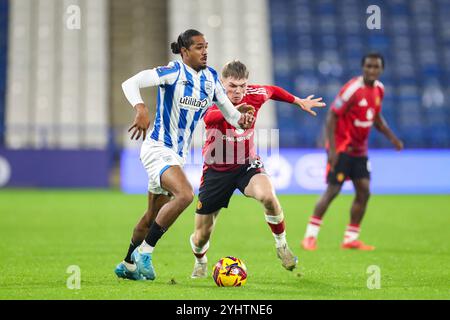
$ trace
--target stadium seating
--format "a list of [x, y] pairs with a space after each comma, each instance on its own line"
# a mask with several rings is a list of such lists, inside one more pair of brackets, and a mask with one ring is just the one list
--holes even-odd
[[[360, 64], [361, 56], [370, 51], [380, 51], [386, 58], [386, 70], [381, 80], [387, 89], [383, 107], [383, 113], [389, 124], [405, 142], [407, 147], [449, 148], [450, 144], [450, 19], [450, 2], [445, 0], [420, 0], [364, 1], [356, 0], [270, 0], [272, 41], [275, 82], [305, 97], [312, 93], [322, 96], [329, 106], [341, 86], [351, 78], [361, 73]], [[325, 112], [321, 112], [315, 120], [297, 112], [290, 112], [289, 107], [280, 103], [276, 107], [282, 147], [313, 147], [322, 145]], [[374, 4], [381, 8], [381, 30], [369, 30], [365, 24], [369, 16], [366, 12], [367, 7]], [[371, 147], [389, 147], [390, 143], [380, 134], [372, 134], [370, 140]]]
[[[9, 12], [10, 29], [8, 49], [8, 77], [5, 124], [5, 146], [12, 149], [29, 148], [52, 148], [71, 149], [82, 148], [101, 149], [105, 147], [108, 141], [108, 71], [109, 67], [108, 56], [108, 39], [107, 0], [91, 1], [79, 1], [71, 6], [69, 2], [41, 0], [43, 1], [9, 1]], [[80, 12], [80, 26], [72, 25]], [[8, 1], [0, 0], [0, 4]]]

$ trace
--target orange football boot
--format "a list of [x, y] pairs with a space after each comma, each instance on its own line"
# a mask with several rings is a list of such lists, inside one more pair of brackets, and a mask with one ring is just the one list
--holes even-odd
[[317, 249], [317, 238], [313, 237], [309, 236], [311, 237], [307, 237], [302, 240], [301, 244], [304, 250], [313, 251]]
[[373, 246], [364, 244], [362, 241], [358, 240], [355, 240], [347, 243], [343, 243], [341, 246], [342, 249], [353, 249], [365, 251], [370, 251], [375, 250], [375, 247]]

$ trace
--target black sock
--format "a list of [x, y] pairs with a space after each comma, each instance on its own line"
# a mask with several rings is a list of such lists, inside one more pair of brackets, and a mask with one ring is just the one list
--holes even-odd
[[135, 264], [134, 263], [131, 259], [131, 256], [133, 252], [139, 245], [140, 244], [134, 244], [132, 240], [131, 242], [128, 251], [128, 252], [124, 260], [126, 262], [131, 264]]
[[155, 246], [158, 241], [167, 230], [166, 228], [160, 226], [154, 221], [151, 226], [149, 231], [145, 239], [146, 243], [153, 247], [155, 247]]

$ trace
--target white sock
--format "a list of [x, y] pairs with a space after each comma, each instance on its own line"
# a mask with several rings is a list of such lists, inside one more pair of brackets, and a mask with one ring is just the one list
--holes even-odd
[[344, 234], [344, 244], [357, 240], [359, 236], [360, 230], [360, 228], [356, 226], [348, 225]]
[[[194, 237], [193, 233], [190, 237], [190, 242], [192, 250], [195, 256], [196, 261], [199, 263], [207, 263], [207, 258], [206, 253], [209, 248], [209, 241], [202, 247], [198, 247], [194, 244], [193, 239], [193, 235]], [[203, 255], [200, 257], [196, 256], [198, 255]]]
[[286, 236], [286, 232], [284, 232], [280, 234], [273, 234], [275, 241], [276, 248], [279, 248], [284, 246], [287, 245]]
[[322, 220], [316, 217], [312, 216], [307, 226], [307, 227], [304, 238], [312, 237], [317, 238], [319, 233], [321, 224], [322, 224]]
[[140, 248], [139, 246], [141, 252], [146, 253], [152, 253], [154, 249], [154, 247], [149, 245], [145, 240], [144, 240], [140, 246]]
[[127, 270], [131, 271], [135, 271], [137, 267], [135, 264], [131, 264], [125, 261], [123, 261], [123, 263], [127, 269]]

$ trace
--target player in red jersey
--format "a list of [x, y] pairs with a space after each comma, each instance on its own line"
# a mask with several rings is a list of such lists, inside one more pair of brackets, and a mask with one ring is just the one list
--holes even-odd
[[[286, 270], [294, 270], [297, 260], [287, 245], [283, 212], [269, 177], [265, 173], [263, 165], [256, 153], [254, 145], [254, 123], [251, 129], [243, 130], [238, 130], [227, 123], [217, 108], [213, 106], [206, 114], [204, 120], [206, 125], [207, 137], [203, 150], [204, 160], [204, 165], [195, 220], [195, 232], [191, 236], [190, 241], [193, 252], [196, 258], [192, 278], [206, 277], [207, 260], [206, 253], [209, 247], [209, 239], [214, 228], [216, 219], [221, 208], [227, 208], [230, 199], [236, 187], [247, 197], [254, 198], [264, 206], [266, 220], [273, 233], [276, 242], [277, 254]], [[226, 64], [222, 72], [222, 81], [229, 99], [242, 113], [248, 112], [254, 114], [255, 120], [260, 109], [265, 102], [270, 99], [291, 103], [312, 114], [316, 114], [311, 108], [325, 106], [320, 97], [314, 100], [312, 95], [305, 99], [301, 99], [276, 86], [247, 85], [249, 72], [244, 64], [236, 60]]]
[[352, 79], [342, 88], [333, 103], [328, 113], [326, 124], [327, 150], [328, 154], [327, 175], [328, 187], [319, 200], [311, 217], [301, 246], [307, 250], [315, 250], [317, 246], [316, 242], [324, 214], [332, 201], [338, 195], [345, 180], [351, 179], [355, 189], [355, 196], [350, 213], [350, 223], [345, 231], [342, 249], [374, 250], [373, 246], [367, 245], [358, 239], [360, 230], [360, 225], [364, 215], [370, 194], [370, 165], [368, 159], [368, 138], [372, 125], [389, 139], [398, 151], [403, 149], [403, 144], [389, 128], [381, 113], [381, 105], [384, 94], [384, 85], [378, 80], [384, 68], [384, 59], [379, 53], [372, 53], [363, 57], [362, 62], [363, 75]]

